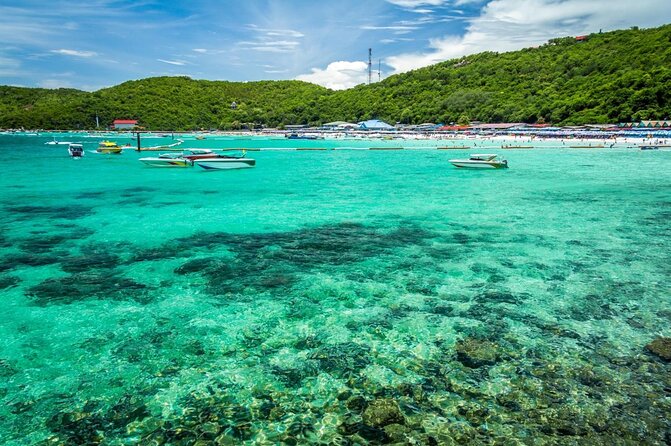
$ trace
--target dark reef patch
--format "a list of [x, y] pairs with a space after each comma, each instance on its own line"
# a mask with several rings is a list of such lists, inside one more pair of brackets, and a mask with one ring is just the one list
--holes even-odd
[[531, 296], [525, 293], [518, 293], [518, 294], [503, 290], [487, 290], [477, 294], [474, 298], [474, 302], [485, 303], [490, 303], [499, 304], [503, 303], [516, 305], [522, 303]]
[[144, 186], [136, 186], [138, 187], [133, 187], [121, 189], [122, 190], [117, 191], [117, 195], [124, 197], [129, 197], [134, 196], [139, 194], [150, 193], [158, 191], [158, 189], [154, 187]]
[[108, 194], [108, 191], [84, 191], [76, 195], [77, 200], [78, 199], [98, 199]]
[[88, 445], [104, 443], [106, 438], [112, 435], [122, 435], [129, 424], [147, 418], [150, 414], [141, 399], [134, 396], [126, 395], [110, 408], [106, 409], [102, 402], [94, 401], [89, 401], [79, 410], [61, 411], [51, 416], [46, 422], [46, 427], [54, 434], [49, 439], [49, 443], [79, 445]]
[[20, 266], [42, 266], [59, 263], [60, 257], [53, 255], [45, 255], [24, 253], [26, 254], [11, 254], [0, 259], [0, 272], [2, 272], [10, 270]]
[[[4, 234], [0, 234], [0, 248], [6, 248], [12, 246], [12, 240]], [[0, 232], [4, 230], [0, 228]]]
[[493, 365], [498, 361], [500, 354], [498, 345], [489, 341], [472, 338], [467, 338], [457, 342], [455, 349], [457, 358], [461, 363], [470, 368], [477, 368], [488, 365]]
[[647, 345], [646, 346], [647, 350], [658, 357], [668, 362], [671, 361], [671, 338], [659, 337], [654, 340]]
[[198, 258], [190, 260], [186, 262], [174, 270], [175, 274], [183, 275], [202, 272], [206, 270], [215, 268], [219, 264], [220, 260], [212, 257], [208, 257], [206, 258]]
[[88, 299], [131, 300], [143, 304], [148, 303], [148, 287], [131, 279], [122, 277], [110, 272], [83, 272], [60, 278], [50, 278], [28, 289], [26, 293], [36, 305], [41, 306], [56, 304], [67, 304]]
[[285, 385], [291, 388], [295, 388], [299, 387], [304, 379], [306, 378], [315, 376], [319, 374], [319, 370], [318, 363], [314, 359], [295, 364], [293, 367], [284, 367], [276, 365], [270, 368], [269, 372]]
[[77, 273], [87, 271], [94, 269], [112, 269], [119, 265], [120, 261], [118, 256], [104, 252], [92, 252], [77, 256], [69, 257], [61, 262], [61, 269], [66, 272], [73, 273]]
[[91, 215], [94, 211], [93, 207], [78, 205], [54, 206], [20, 205], [22, 206], [6, 206], [5, 211], [14, 215], [16, 220], [21, 221], [27, 221], [36, 218], [61, 219], [74, 220]]
[[284, 289], [291, 287], [298, 279], [300, 273], [320, 268], [357, 262], [373, 256], [385, 254], [394, 248], [424, 243], [427, 238], [435, 237], [432, 233], [414, 226], [401, 227], [389, 232], [384, 232], [360, 224], [346, 222], [341, 224], [301, 229], [296, 231], [253, 234], [197, 233], [187, 238], [178, 239], [176, 243], [161, 249], [187, 252], [200, 249], [225, 250], [233, 257], [219, 261], [197, 261], [193, 264], [186, 262], [176, 273], [200, 271], [208, 280], [209, 293], [217, 295], [241, 292], [248, 289], [254, 289], [258, 291]]
[[14, 287], [20, 283], [22, 281], [17, 277], [9, 275], [0, 275], [0, 291]]
[[183, 256], [187, 252], [187, 248], [180, 244], [166, 244], [157, 247], [136, 249], [129, 262], [130, 263], [135, 262], [152, 261], [170, 259]]
[[64, 247], [77, 241], [86, 238], [95, 233], [93, 230], [76, 225], [68, 224], [58, 226], [61, 228], [67, 229], [70, 231], [57, 234], [45, 234], [39, 233], [29, 238], [21, 239], [17, 246], [26, 253], [39, 254], [45, 254], [55, 249]]
[[318, 348], [309, 355], [309, 359], [318, 361], [320, 369], [333, 374], [347, 375], [357, 373], [371, 363], [370, 346], [350, 342], [349, 343], [331, 344], [324, 345]]

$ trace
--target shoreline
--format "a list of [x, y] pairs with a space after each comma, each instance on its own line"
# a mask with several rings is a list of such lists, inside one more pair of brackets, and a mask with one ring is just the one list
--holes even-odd
[[[555, 143], [551, 148], [621, 148], [626, 145], [636, 148], [641, 145], [671, 146], [671, 132], [663, 137], [654, 137], [622, 134], [606, 135], [601, 136], [574, 134], [530, 134], [526, 135], [512, 134], [463, 134], [441, 133], [402, 133], [384, 134], [377, 132], [329, 132], [307, 131], [301, 134], [309, 137], [294, 139], [297, 144], [306, 143], [317, 144], [321, 141], [368, 141], [396, 146], [402, 141], [420, 141], [435, 142], [442, 149], [459, 149], [463, 145], [465, 150], [475, 148], [480, 144], [486, 145], [501, 144], [499, 148], [508, 150], [533, 148], [534, 143]], [[208, 141], [208, 138], [238, 138], [248, 140], [283, 140], [290, 141], [285, 132], [216, 131], [218, 132], [141, 132], [141, 139], [164, 139], [175, 140], [185, 138], [202, 143]], [[56, 131], [41, 131], [9, 132], [0, 132], [0, 136], [15, 136], [55, 138], [66, 135], [80, 138], [127, 139], [136, 140], [136, 133], [126, 132]], [[464, 143], [474, 143], [466, 147]], [[411, 147], [418, 150], [423, 147]]]

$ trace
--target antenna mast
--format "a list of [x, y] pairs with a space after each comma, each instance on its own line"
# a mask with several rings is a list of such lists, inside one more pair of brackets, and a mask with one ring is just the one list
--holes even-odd
[[382, 81], [381, 80], [381, 59], [378, 59], [378, 82]]
[[369, 55], [368, 66], [368, 83], [370, 86], [371, 81], [372, 71], [372, 50], [370, 47], [368, 50]]

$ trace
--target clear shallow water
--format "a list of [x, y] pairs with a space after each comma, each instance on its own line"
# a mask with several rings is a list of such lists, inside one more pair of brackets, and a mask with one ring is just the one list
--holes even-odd
[[[454, 169], [447, 160], [470, 152], [427, 150], [435, 141], [299, 141], [301, 147], [376, 147], [382, 145], [427, 148], [413, 151], [250, 151], [258, 165], [253, 169], [225, 172], [143, 168], [135, 151], [112, 157], [87, 153], [83, 160], [68, 159], [65, 146], [43, 146], [49, 138], [5, 136], [0, 139], [5, 168], [0, 179], [0, 289], [3, 305], [0, 332], [0, 437], [8, 444], [66, 443], [145, 444], [238, 444], [314, 443], [505, 444], [662, 444], [670, 438], [669, 366], [644, 348], [656, 336], [670, 336], [671, 153], [662, 151], [549, 149], [496, 151], [509, 159], [510, 170], [481, 172]], [[210, 138], [184, 146], [291, 148], [298, 142], [273, 139]], [[85, 147], [93, 151], [97, 142], [86, 140]]]

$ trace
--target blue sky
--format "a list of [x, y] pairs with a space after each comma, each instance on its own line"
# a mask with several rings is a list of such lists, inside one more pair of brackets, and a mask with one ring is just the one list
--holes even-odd
[[289, 0], [238, 1], [218, 0], [131, 1], [91, 0], [86, 2], [67, 0], [0, 0], [0, 84], [50, 88], [69, 87], [93, 91], [133, 79], [167, 75], [186, 75], [196, 79], [243, 81], [270, 79], [301, 79], [336, 89], [347, 88], [367, 81], [367, 50], [372, 47], [375, 71], [380, 60], [382, 77], [480, 51], [508, 51], [541, 44], [550, 38], [638, 26], [651, 27], [671, 22], [670, 0], [474, 0], [357, 0], [319, 1]]

